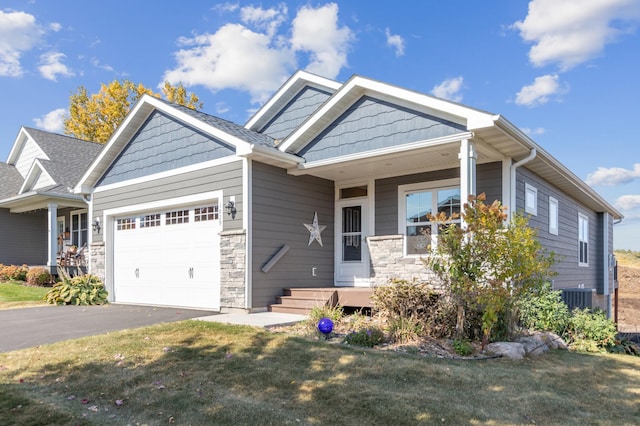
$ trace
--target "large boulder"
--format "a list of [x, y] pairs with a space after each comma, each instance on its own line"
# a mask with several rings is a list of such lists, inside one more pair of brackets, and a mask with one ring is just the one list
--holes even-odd
[[500, 355], [512, 359], [522, 359], [526, 354], [524, 345], [522, 343], [514, 342], [495, 342], [487, 345], [488, 346], [484, 349], [488, 352], [496, 355]]

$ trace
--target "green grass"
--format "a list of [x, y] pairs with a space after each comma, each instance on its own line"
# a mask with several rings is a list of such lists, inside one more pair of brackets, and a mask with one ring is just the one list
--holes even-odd
[[407, 424], [503, 425], [512, 424], [636, 424], [640, 415], [640, 358], [618, 355], [589, 355], [557, 351], [538, 358], [521, 360], [458, 361], [426, 358], [378, 350], [360, 349], [288, 336], [248, 327], [195, 321], [185, 321], [79, 339], [0, 355], [0, 417], [5, 425], [106, 424], [228, 424], [241, 425], [334, 424], [364, 425]]
[[44, 304], [43, 298], [50, 289], [45, 287], [25, 286], [22, 282], [16, 281], [11, 282], [0, 282], [0, 309], [32, 306]]

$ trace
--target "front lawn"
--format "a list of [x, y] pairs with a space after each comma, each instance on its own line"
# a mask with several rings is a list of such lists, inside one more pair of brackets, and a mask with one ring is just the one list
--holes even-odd
[[11, 281], [7, 282], [0, 282], [0, 309], [14, 308], [41, 305], [45, 303], [43, 298], [50, 289], [45, 287], [25, 286], [23, 282], [17, 281]]
[[589, 355], [556, 350], [540, 357], [516, 361], [502, 359], [479, 361], [445, 360], [320, 342], [254, 328], [196, 321], [184, 321], [63, 342], [9, 353], [0, 354], [0, 416], [5, 424], [23, 425], [78, 424], [278, 424], [375, 424], [636, 424], [640, 415], [640, 358], [620, 355]]

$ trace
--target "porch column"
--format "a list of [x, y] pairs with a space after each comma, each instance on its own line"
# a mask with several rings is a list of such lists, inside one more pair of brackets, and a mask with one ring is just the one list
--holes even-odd
[[47, 266], [51, 267], [55, 267], [57, 264], [56, 258], [58, 246], [57, 241], [57, 209], [58, 205], [54, 203], [48, 203], [48, 255]]
[[469, 195], [476, 195], [476, 171], [477, 153], [475, 147], [475, 143], [467, 139], [462, 139], [460, 146], [460, 151], [459, 155], [460, 165], [460, 191], [461, 203], [462, 205], [468, 201]]

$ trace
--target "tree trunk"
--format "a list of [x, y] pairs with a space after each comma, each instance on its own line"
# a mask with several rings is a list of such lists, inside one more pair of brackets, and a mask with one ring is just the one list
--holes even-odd
[[457, 317], [455, 335], [456, 333], [456, 338], [461, 339], [465, 338], [464, 333], [464, 327], [465, 317], [464, 306], [461, 304], [459, 304], [457, 310]]

